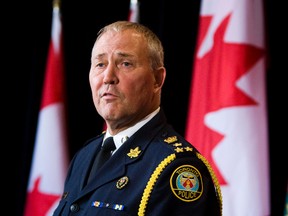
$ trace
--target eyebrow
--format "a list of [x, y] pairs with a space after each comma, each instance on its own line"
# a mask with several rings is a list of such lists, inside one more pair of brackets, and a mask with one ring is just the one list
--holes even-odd
[[[122, 57], [129, 57], [133, 58], [134, 56], [134, 55], [127, 53], [119, 51], [119, 52], [116, 53], [117, 56]], [[102, 53], [95, 55], [93, 59], [100, 59], [107, 55], [106, 53]]]
[[128, 53], [121, 52], [117, 52], [116, 54], [117, 56], [126, 57], [133, 57], [133, 55]]

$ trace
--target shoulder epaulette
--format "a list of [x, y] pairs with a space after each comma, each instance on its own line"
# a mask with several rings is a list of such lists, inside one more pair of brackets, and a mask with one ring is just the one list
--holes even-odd
[[[184, 165], [176, 168], [171, 176], [170, 181], [171, 190], [177, 198], [185, 202], [191, 202], [198, 199], [202, 195], [203, 187], [202, 177], [200, 173], [197, 168], [191, 165]], [[174, 148], [174, 152], [161, 161], [152, 174], [144, 190], [139, 207], [138, 212], [138, 216], [144, 216], [147, 204], [154, 186], [158, 179], [160, 175], [167, 166], [179, 156], [186, 152], [193, 152], [193, 146], [184, 145], [178, 140], [177, 136], [171, 136], [163, 140], [163, 141]], [[206, 158], [197, 151], [195, 151], [196, 156], [204, 163], [208, 170], [211, 176], [214, 183], [218, 201], [222, 216], [222, 196], [220, 186], [217, 178], [212, 168]], [[198, 194], [194, 196], [188, 197], [179, 195], [174, 191], [180, 191], [182, 190], [188, 193]], [[189, 185], [181, 185], [181, 179], [186, 179], [188, 184]], [[182, 186], [184, 188], [178, 188]]]

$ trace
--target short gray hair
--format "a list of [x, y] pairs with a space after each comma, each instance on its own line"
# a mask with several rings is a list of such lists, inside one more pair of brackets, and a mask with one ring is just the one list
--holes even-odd
[[122, 31], [129, 29], [135, 30], [136, 32], [140, 34], [146, 39], [148, 46], [148, 51], [151, 62], [152, 69], [156, 70], [158, 68], [164, 66], [164, 51], [163, 46], [159, 38], [158, 37], [152, 30], [145, 26], [141, 24], [135, 22], [125, 21], [117, 21], [108, 25], [99, 30], [97, 38], [96, 41], [105, 33], [109, 31], [121, 32]]

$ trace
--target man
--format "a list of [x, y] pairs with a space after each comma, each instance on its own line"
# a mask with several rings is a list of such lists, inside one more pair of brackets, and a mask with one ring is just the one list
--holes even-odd
[[[107, 130], [89, 141], [73, 158], [67, 176], [63, 196], [53, 215], [104, 215], [143, 215], [160, 216], [203, 215], [216, 216], [221, 215], [222, 202], [220, 187], [211, 167], [202, 155], [167, 123], [165, 115], [160, 105], [161, 101], [161, 91], [166, 75], [166, 70], [164, 66], [164, 54], [161, 42], [153, 32], [141, 24], [124, 21], [118, 21], [107, 26], [100, 30], [92, 51], [89, 79], [94, 104], [98, 113], [102, 116], [106, 123]], [[94, 159], [99, 154], [103, 141], [112, 136], [116, 147], [110, 159], [94, 171]]]

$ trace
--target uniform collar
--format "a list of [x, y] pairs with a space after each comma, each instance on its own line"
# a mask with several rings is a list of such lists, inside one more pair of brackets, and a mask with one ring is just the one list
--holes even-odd
[[[133, 126], [124, 130], [113, 136], [114, 141], [115, 145], [116, 145], [116, 149], [114, 152], [126, 141], [137, 131], [144, 125], [149, 121], [159, 112], [160, 108], [159, 106], [157, 109], [148, 115], [143, 119]], [[112, 136], [107, 130], [104, 140], [108, 137]]]

